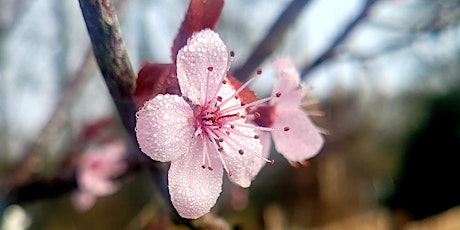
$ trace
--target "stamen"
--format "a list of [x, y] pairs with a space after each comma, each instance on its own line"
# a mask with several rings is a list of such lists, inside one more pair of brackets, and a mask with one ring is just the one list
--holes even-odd
[[306, 111], [307, 115], [310, 116], [325, 117], [326, 115], [326, 113], [321, 111]]
[[205, 102], [206, 102], [210, 101], [208, 100], [209, 84], [211, 72], [213, 71], [213, 67], [212, 66], [208, 66], [210, 67], [207, 67], [208, 72], [206, 80], [205, 98]]
[[319, 102], [315, 100], [308, 100], [304, 102], [301, 104], [301, 107], [306, 107], [316, 104], [320, 103]]
[[315, 126], [317, 130], [321, 133], [325, 135], [331, 135], [331, 132], [329, 130], [319, 127], [317, 127]]
[[[236, 150], [236, 148], [241, 147], [245, 147], [240, 145], [242, 144], [230, 136], [226, 139], [227, 141], [227, 145]], [[245, 149], [249, 151], [249, 153], [270, 164], [274, 164], [274, 160], [270, 159], [268, 159], [258, 154], [254, 150], [250, 149]], [[242, 155], [246, 152], [242, 149], [244, 148], [239, 148], [238, 151], [239, 154]], [[238, 134], [237, 130], [236, 129], [234, 133]], [[223, 131], [217, 130], [216, 131], [218, 132], [222, 132]], [[242, 133], [241, 135], [243, 135]]]
[[[211, 168], [212, 170], [211, 163], [209, 153], [207, 147], [206, 139], [203, 136], [202, 138], [202, 142], [204, 147], [203, 150], [203, 163], [202, 167], [203, 169], [208, 168], [208, 169]], [[207, 165], [206, 163], [207, 160]]]
[[[221, 152], [223, 152], [223, 147], [219, 145], [218, 144], [215, 140], [216, 139], [212, 138], [210, 140], [212, 144], [213, 144], [217, 151], [218, 156], [224, 168], [227, 172], [230, 177], [232, 174], [232, 172], [228, 169], [227, 165], [224, 160], [222, 156]], [[210, 130], [205, 128], [206, 133], [210, 136], [215, 136], [217, 135]]]
[[[248, 108], [253, 106], [256, 105], [262, 104], [268, 101], [269, 101], [275, 97], [273, 96], [271, 96], [269, 97], [257, 100], [248, 104], [241, 105], [241, 104], [228, 107], [228, 108], [221, 110], [222, 113], [226, 113], [230, 112], [234, 110], [238, 110]], [[225, 102], [222, 102], [221, 106], [222, 108], [222, 104]], [[225, 100], [228, 101], [228, 100], [229, 99]]]
[[230, 102], [230, 99], [234, 97], [236, 99], [238, 99], [238, 94], [251, 83], [259, 76], [257, 75], [256, 75], [252, 77], [237, 89], [233, 95], [229, 97], [224, 101], [222, 102], [221, 106], [225, 105], [229, 100]]

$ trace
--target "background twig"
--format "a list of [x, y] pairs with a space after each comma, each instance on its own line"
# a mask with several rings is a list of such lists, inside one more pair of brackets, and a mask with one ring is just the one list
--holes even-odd
[[333, 56], [336, 48], [338, 46], [347, 38], [360, 22], [366, 18], [372, 6], [378, 0], [367, 0], [361, 11], [359, 13], [354, 20], [352, 20], [334, 40], [328, 48], [312, 62], [305, 65], [301, 70], [301, 76], [304, 80], [308, 74], [314, 69], [328, 59]]
[[284, 10], [269, 30], [268, 32], [252, 52], [246, 62], [240, 67], [235, 70], [233, 75], [241, 81], [244, 82], [251, 76], [259, 66], [275, 49], [279, 45], [285, 34], [287, 30], [294, 22], [298, 17], [310, 0], [293, 0]]

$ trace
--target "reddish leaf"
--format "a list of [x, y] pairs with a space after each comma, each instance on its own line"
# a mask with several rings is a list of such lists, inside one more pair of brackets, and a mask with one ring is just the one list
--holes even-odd
[[[255, 93], [247, 87], [245, 87], [238, 95], [238, 96], [242, 103], [247, 104], [248, 104], [258, 99]], [[227, 79], [228, 79], [230, 84], [237, 90], [238, 89], [242, 86], [242, 83], [235, 78], [229, 74], [227, 72]]]
[[164, 64], [148, 63], [148, 62], [143, 64], [141, 69], [138, 74], [134, 96], [135, 101], [138, 108], [142, 107], [146, 101], [154, 97], [159, 94], [165, 94], [167, 93], [180, 95], [180, 91], [175, 71], [175, 64]]
[[175, 64], [178, 51], [186, 44], [188, 38], [195, 32], [197, 32], [207, 28], [214, 29], [218, 21], [223, 7], [224, 1], [222, 0], [191, 0], [184, 20], [174, 41], [172, 49], [172, 57]]

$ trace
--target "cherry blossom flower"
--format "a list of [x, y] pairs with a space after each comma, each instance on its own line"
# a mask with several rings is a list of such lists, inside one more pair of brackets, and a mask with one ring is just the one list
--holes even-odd
[[245, 104], [244, 100], [239, 97], [240, 93], [246, 89], [247, 84], [235, 84], [233, 79], [227, 74], [230, 64], [226, 47], [217, 34], [211, 30], [205, 29], [192, 35], [188, 40], [186, 45], [178, 51], [176, 64], [177, 68], [177, 78], [182, 96], [170, 94], [160, 94], [147, 101], [137, 113], [136, 134], [140, 149], [154, 160], [171, 163], [168, 174], [168, 185], [172, 203], [180, 215], [185, 218], [197, 218], [209, 212], [221, 193], [223, 173], [224, 169], [232, 182], [242, 187], [249, 187], [253, 179], [265, 163], [272, 163], [263, 153], [261, 144], [256, 130], [260, 128], [247, 122], [248, 117], [256, 116], [247, 112], [254, 105], [263, 103], [273, 98], [271, 97]]
[[96, 149], [91, 149], [82, 154], [77, 170], [77, 178], [78, 190], [74, 193], [72, 198], [75, 206], [79, 211], [84, 211], [90, 208], [94, 205], [96, 198], [113, 194], [118, 190], [119, 185], [114, 182], [113, 179], [121, 174], [125, 171], [127, 166], [123, 159], [124, 154], [126, 150], [125, 144], [120, 140], [116, 140]]
[[261, 115], [254, 118], [253, 122], [264, 127], [270, 127], [276, 130], [289, 129], [289, 132], [274, 132], [258, 131], [266, 155], [270, 150], [270, 134], [271, 134], [276, 150], [280, 153], [293, 165], [304, 164], [306, 160], [316, 155], [322, 147], [324, 141], [320, 129], [315, 126], [309, 118], [307, 112], [302, 109], [302, 100], [305, 95], [304, 89], [300, 83], [300, 76], [291, 60], [286, 58], [278, 58], [273, 63], [274, 68], [280, 72], [280, 75], [275, 82], [273, 90], [273, 94], [277, 94], [281, 93], [282, 97], [275, 97], [266, 105], [259, 106], [253, 109]]

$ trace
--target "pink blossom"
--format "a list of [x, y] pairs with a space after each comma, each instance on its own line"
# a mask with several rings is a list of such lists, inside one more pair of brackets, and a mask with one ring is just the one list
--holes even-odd
[[[294, 65], [290, 59], [284, 58], [278, 58], [273, 63], [274, 68], [280, 72], [280, 75], [275, 82], [273, 90], [273, 94], [277, 94], [281, 93], [282, 97], [274, 97], [266, 106], [258, 106], [255, 110], [262, 115], [254, 120], [255, 123], [264, 127], [271, 127], [277, 130], [290, 130], [287, 132], [273, 131], [271, 134], [277, 151], [283, 155], [291, 164], [303, 163], [308, 159], [316, 155], [322, 147], [324, 141], [320, 130], [312, 122], [309, 118], [306, 111], [302, 109], [302, 100], [305, 95], [304, 89], [300, 83], [300, 77]], [[259, 131], [260, 138], [266, 155], [270, 149], [270, 136], [268, 132], [263, 131]]]
[[197, 218], [207, 213], [214, 205], [221, 192], [223, 171], [227, 172], [231, 181], [242, 187], [249, 187], [253, 179], [265, 163], [270, 162], [263, 153], [261, 144], [254, 125], [247, 123], [247, 117], [254, 114], [247, 114], [247, 109], [260, 101], [253, 102], [245, 105], [239, 98], [239, 93], [246, 88], [246, 84], [237, 89], [230, 83], [231, 79], [227, 75], [229, 68], [229, 60], [226, 47], [216, 33], [208, 29], [192, 34], [186, 45], [178, 51], [176, 62], [177, 70], [177, 77], [182, 96], [167, 94], [160, 94], [147, 101], [137, 114], [136, 133], [141, 150], [154, 160], [171, 163], [168, 174], [168, 185], [172, 203], [180, 215], [185, 218]]
[[92, 207], [97, 197], [99, 197], [113, 194], [118, 190], [119, 186], [113, 181], [114, 177], [121, 175], [125, 171], [126, 167], [123, 157], [126, 150], [125, 144], [121, 141], [117, 140], [96, 149], [91, 149], [82, 154], [77, 170], [77, 178], [78, 190], [73, 195], [73, 200], [77, 209], [83, 211]]

